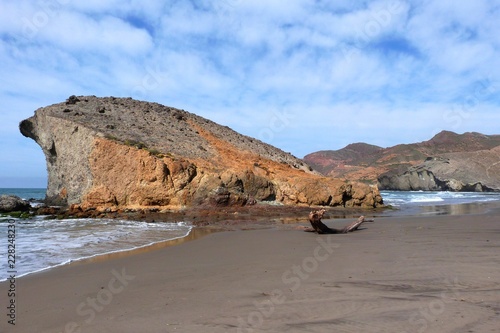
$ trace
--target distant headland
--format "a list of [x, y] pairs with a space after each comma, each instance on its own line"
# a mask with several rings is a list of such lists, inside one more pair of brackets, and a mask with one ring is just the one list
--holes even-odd
[[411, 144], [403, 144], [388, 148], [384, 148], [364, 143], [351, 144], [340, 150], [320, 151], [305, 156], [304, 161], [325, 175], [338, 178], [362, 181], [373, 184], [378, 184], [379, 190], [395, 190], [410, 191], [414, 190], [435, 191], [461, 191], [496, 192], [500, 191], [500, 135], [486, 135], [479, 133], [471, 132], [460, 134], [448, 131], [442, 131], [427, 141]]

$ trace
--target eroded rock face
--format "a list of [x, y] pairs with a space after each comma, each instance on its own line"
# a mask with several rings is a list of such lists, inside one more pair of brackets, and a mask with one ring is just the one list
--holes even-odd
[[288, 205], [313, 205], [362, 207], [376, 207], [383, 204], [377, 188], [320, 176], [302, 161], [289, 154], [255, 139], [238, 134], [230, 129], [185, 111], [167, 107], [154, 103], [140, 102], [127, 98], [99, 98], [92, 96], [70, 97], [66, 102], [38, 109], [34, 116], [21, 122], [20, 127], [22, 134], [35, 140], [45, 153], [49, 178], [46, 201], [51, 204], [76, 205], [85, 208], [127, 207], [131, 208], [158, 207], [177, 209], [192, 205], [243, 205], [263, 201], [275, 202]]
[[[405, 190], [415, 189], [422, 190], [444, 190], [475, 189], [484, 190], [488, 188], [499, 190], [498, 183], [500, 178], [500, 174], [489, 166], [498, 162], [499, 158], [495, 152], [496, 147], [500, 146], [500, 135], [484, 135], [480, 133], [471, 132], [460, 134], [447, 131], [442, 131], [427, 141], [411, 144], [403, 144], [385, 148], [361, 143], [351, 144], [342, 149], [334, 151], [322, 151], [310, 154], [304, 157], [305, 161], [314, 168], [324, 174], [337, 178], [356, 180], [378, 184], [380, 189]], [[439, 162], [439, 158], [449, 159], [449, 163]], [[430, 157], [430, 162], [423, 162]]]
[[380, 188], [391, 190], [397, 190], [452, 191], [483, 192], [500, 191], [500, 145], [496, 148], [474, 152], [444, 154], [442, 157], [428, 158], [424, 163], [411, 167], [406, 170], [397, 172], [389, 172], [382, 175], [378, 179]]

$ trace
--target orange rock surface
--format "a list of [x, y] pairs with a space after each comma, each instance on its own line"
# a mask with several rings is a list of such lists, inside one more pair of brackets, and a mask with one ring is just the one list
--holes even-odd
[[34, 116], [22, 122], [20, 126], [22, 134], [36, 140], [46, 154], [49, 179], [47, 194], [48, 201], [72, 206], [76, 208], [97, 210], [154, 207], [160, 209], [179, 209], [196, 205], [211, 205], [216, 206], [253, 204], [259, 202], [284, 205], [308, 205], [358, 207], [377, 207], [383, 204], [377, 187], [321, 176], [301, 160], [276, 148], [190, 113], [152, 103], [140, 102], [128, 99], [88, 97], [71, 98], [66, 102], [39, 109]]

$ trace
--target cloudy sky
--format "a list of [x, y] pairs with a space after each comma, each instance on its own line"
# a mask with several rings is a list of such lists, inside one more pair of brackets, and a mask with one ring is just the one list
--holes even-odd
[[424, 141], [443, 129], [459, 132], [475, 131], [487, 134], [500, 134], [500, 1], [402, 0], [363, 1], [283, 0], [107, 0], [0, 0], [0, 187], [15, 186], [45, 187], [46, 179], [45, 161], [40, 147], [19, 133], [18, 123], [40, 107], [64, 101], [69, 95], [129, 96], [187, 110], [274, 145], [299, 157], [318, 150], [339, 149], [352, 142], [365, 142], [385, 147], [397, 144]]

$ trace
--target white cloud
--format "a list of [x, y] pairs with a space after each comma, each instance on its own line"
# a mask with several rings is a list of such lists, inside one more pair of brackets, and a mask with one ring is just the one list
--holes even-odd
[[431, 65], [435, 65], [447, 74], [458, 74], [473, 70], [474, 71], [480, 70], [490, 60], [497, 58], [498, 44], [491, 37], [490, 29], [493, 25], [498, 27], [498, 22], [494, 23], [492, 21], [498, 21], [495, 13], [499, 9], [494, 9], [484, 1], [468, 2], [458, 5], [452, 1], [439, 1], [430, 3], [420, 7], [416, 14], [411, 18], [408, 24], [408, 32], [411, 39], [428, 59]]
[[[129, 96], [159, 102], [191, 111], [276, 145], [299, 156], [321, 149], [337, 149], [351, 142], [364, 141], [384, 146], [427, 139], [439, 128], [460, 131], [472, 130], [492, 134], [498, 131], [500, 66], [499, 7], [485, 0], [460, 2], [452, 1], [375, 0], [358, 2], [344, 1], [247, 1], [243, 0], [201, 1], [96, 1], [47, 0], [43, 2], [0, 0], [0, 97], [2, 101], [0, 142], [17, 133], [18, 117], [27, 117], [38, 107], [61, 101], [73, 94]], [[488, 80], [490, 89], [482, 89], [481, 83]], [[464, 103], [470, 105], [466, 111], [458, 112]], [[43, 159], [37, 162], [44, 171]]]
[[118, 18], [108, 16], [102, 17], [97, 19], [76, 13], [62, 13], [45, 27], [36, 32], [33, 38], [35, 38], [41, 43], [47, 42], [62, 48], [76, 52], [83, 52], [108, 54], [124, 53], [132, 55], [144, 53], [150, 50], [153, 46], [153, 42], [147, 31], [143, 29], [138, 29]]

